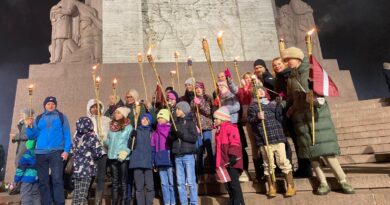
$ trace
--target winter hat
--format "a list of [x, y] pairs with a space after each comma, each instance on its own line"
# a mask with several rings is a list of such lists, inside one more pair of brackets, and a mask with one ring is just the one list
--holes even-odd
[[296, 59], [303, 60], [304, 56], [304, 54], [302, 50], [296, 47], [290, 47], [286, 49], [282, 52], [282, 58], [285, 59]]
[[25, 145], [28, 150], [33, 150], [35, 147], [35, 140], [27, 140], [25, 144]]
[[188, 84], [193, 85], [195, 82], [195, 78], [191, 77], [189, 78], [185, 81], [185, 84]]
[[231, 118], [230, 113], [227, 107], [225, 106], [223, 106], [220, 108], [216, 111], [215, 111], [213, 115], [215, 119], [216, 118], [219, 119], [223, 121], [231, 121]]
[[203, 82], [196, 82], [195, 84], [195, 88], [200, 88], [204, 91], [205, 90], [205, 86]]
[[146, 113], [139, 119], [144, 119], [142, 118], [146, 117], [149, 123], [150, 126], [153, 122], [153, 118], [151, 114], [150, 113]]
[[[21, 113], [25, 114], [26, 116], [30, 116], [30, 108], [23, 108], [25, 109], [21, 109], [20, 112]], [[31, 115], [34, 115], [34, 111], [35, 110], [31, 109]]]
[[87, 133], [94, 130], [94, 125], [92, 121], [89, 117], [81, 117], [77, 120], [76, 125], [77, 132], [82, 133]]
[[187, 115], [189, 112], [190, 114], [191, 109], [189, 104], [185, 101], [183, 101], [179, 102], [176, 106], [176, 108], [180, 109], [182, 111]]
[[127, 91], [126, 95], [129, 95], [133, 97], [135, 101], [138, 101], [139, 99], [139, 93], [134, 89], [129, 89], [131, 90]]
[[158, 118], [162, 118], [168, 121], [170, 120], [170, 115], [168, 110], [166, 109], [162, 109], [158, 112], [157, 116], [157, 120]]
[[122, 114], [126, 119], [129, 113], [130, 113], [130, 109], [126, 107], [120, 107], [115, 110]]
[[262, 67], [267, 68], [265, 61], [261, 59], [257, 59], [254, 63], [254, 67], [255, 67], [259, 65], [264, 66]]
[[170, 100], [168, 99], [175, 100], [177, 101], [177, 97], [176, 96], [173, 92], [169, 92], [167, 95], [167, 99]]
[[56, 98], [52, 96], [47, 96], [49, 97], [46, 97], [43, 103], [43, 105], [44, 107], [47, 103], [52, 102], [56, 105], [54, 106], [57, 106], [57, 102]]

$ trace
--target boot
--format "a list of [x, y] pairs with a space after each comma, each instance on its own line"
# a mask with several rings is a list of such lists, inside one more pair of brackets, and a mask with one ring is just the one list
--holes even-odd
[[292, 172], [289, 172], [285, 177], [287, 184], [287, 189], [285, 195], [287, 197], [291, 197], [295, 195], [296, 195], [296, 190], [294, 186], [294, 183], [293, 176]]
[[239, 178], [239, 182], [248, 182], [249, 180], [249, 176], [248, 171], [244, 170]]
[[102, 205], [103, 192], [101, 191], [97, 191], [95, 197], [95, 205]]
[[[264, 174], [264, 170], [262, 165], [262, 161], [259, 157], [258, 159], [253, 158], [253, 161], [256, 175], [255, 176], [258, 183], [259, 181], [263, 180]], [[251, 181], [255, 181], [254, 179]]]
[[327, 195], [330, 191], [330, 186], [329, 188], [328, 184], [325, 183], [321, 183], [319, 187], [317, 189], [315, 193], [317, 195]]
[[268, 189], [267, 196], [271, 198], [276, 197], [276, 191], [275, 184], [276, 183], [272, 182], [272, 176], [267, 175], [269, 176], [267, 176], [268, 185]]

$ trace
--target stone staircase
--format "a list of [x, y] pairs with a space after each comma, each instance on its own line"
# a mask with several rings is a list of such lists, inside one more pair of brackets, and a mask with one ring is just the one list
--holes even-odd
[[[283, 178], [277, 177], [277, 185], [278, 197], [269, 200], [265, 195], [266, 187], [264, 182], [257, 183], [252, 181], [241, 183], [242, 188], [246, 204], [295, 204], [299, 205], [312, 204], [320, 205], [341, 204], [350, 204], [359, 205], [374, 204], [379, 205], [390, 204], [390, 162], [390, 99], [373, 99], [375, 100], [355, 101], [330, 105], [332, 114], [341, 149], [341, 156], [338, 157], [346, 173], [351, 184], [356, 190], [356, 194], [352, 195], [346, 195], [339, 192], [340, 188], [336, 179], [328, 168], [325, 168], [326, 175], [332, 190], [332, 192], [326, 196], [316, 196], [312, 192], [318, 185], [316, 178], [304, 179], [295, 179], [296, 188], [298, 192], [296, 196], [291, 198], [284, 198], [285, 184]], [[198, 188], [199, 192], [199, 200], [200, 204], [227, 204], [228, 196], [223, 185], [218, 183], [201, 183]], [[0, 203], [19, 204], [19, 196], [8, 196], [4, 194], [0, 194]], [[254, 173], [250, 147], [247, 148], [250, 161], [249, 171], [252, 176]], [[105, 204], [110, 204], [109, 184], [108, 184]], [[154, 204], [161, 204], [160, 199], [155, 199]], [[71, 199], [67, 199], [67, 204], [71, 204]], [[296, 160], [295, 153], [293, 160]]]

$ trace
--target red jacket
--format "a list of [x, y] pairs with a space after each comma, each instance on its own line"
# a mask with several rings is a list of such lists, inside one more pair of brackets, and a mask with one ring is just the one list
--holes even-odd
[[223, 122], [217, 130], [216, 133], [215, 137], [216, 143], [216, 167], [220, 167], [225, 166], [225, 164], [229, 163], [230, 156], [234, 156], [238, 158], [241, 158], [231, 167], [243, 170], [243, 165], [242, 152], [239, 132], [237, 126], [238, 125], [233, 124], [230, 122]]

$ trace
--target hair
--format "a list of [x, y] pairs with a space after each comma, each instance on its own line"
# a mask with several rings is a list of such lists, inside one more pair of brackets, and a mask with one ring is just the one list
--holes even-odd
[[131, 95], [137, 103], [138, 99], [139, 101], [139, 94], [135, 89], [131, 89], [127, 91], [126, 94], [127, 95]]
[[[122, 118], [118, 120], [115, 119], [115, 117], [112, 119], [111, 124], [113, 124], [117, 123], [118, 127], [120, 127], [120, 130], [124, 129], [126, 126], [126, 121], [129, 121], [129, 119], [121, 114], [122, 116]], [[114, 111], [117, 112], [119, 111]]]
[[246, 72], [241, 76], [243, 80], [247, 74], [248, 75], [249, 75], [250, 78], [253, 74], [252, 72], [248, 71], [249, 72]]
[[273, 63], [278, 60], [281, 60], [283, 64], [283, 59], [280, 57], [275, 57], [272, 61], [272, 72], [271, 73], [274, 78], [276, 77], [276, 74], [273, 67]]

